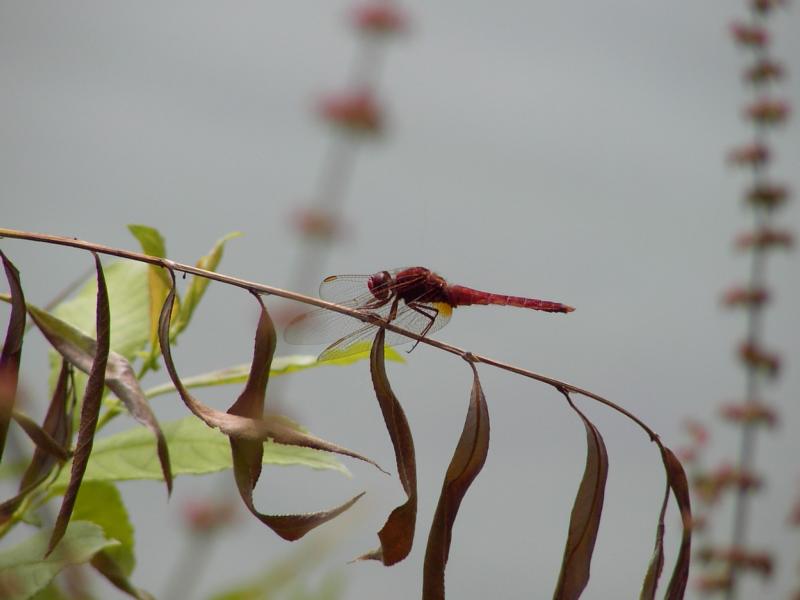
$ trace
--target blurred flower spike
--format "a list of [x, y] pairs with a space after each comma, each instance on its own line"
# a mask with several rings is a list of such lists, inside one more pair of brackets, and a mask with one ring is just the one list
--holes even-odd
[[766, 46], [769, 41], [769, 37], [768, 32], [764, 28], [740, 22], [734, 22], [729, 28], [734, 39], [739, 45], [747, 47], [758, 48]]
[[389, 1], [374, 0], [356, 7], [352, 14], [352, 22], [359, 31], [375, 35], [388, 35], [407, 32], [408, 28], [408, 20], [407, 15]]
[[384, 118], [380, 107], [368, 90], [361, 90], [350, 92], [327, 96], [319, 103], [319, 113], [329, 123], [349, 133], [360, 135], [373, 135], [381, 132], [384, 125]]
[[754, 232], [745, 232], [736, 237], [735, 245], [738, 249], [745, 250], [756, 248], [760, 249], [779, 248], [789, 249], [793, 247], [794, 241], [793, 234], [787, 230], [779, 230], [766, 228], [762, 228]]
[[745, 365], [756, 370], [761, 371], [766, 375], [773, 378], [778, 376], [781, 364], [780, 358], [777, 354], [766, 351], [756, 344], [749, 342], [744, 342], [740, 345], [738, 353], [740, 358]]
[[193, 533], [206, 534], [213, 532], [229, 524], [234, 520], [235, 514], [234, 504], [228, 502], [223, 502], [208, 500], [192, 500], [185, 503], [182, 508], [183, 517], [188, 527]]
[[739, 470], [726, 463], [710, 472], [695, 474], [692, 480], [692, 486], [699, 498], [707, 504], [712, 504], [716, 502], [724, 491], [731, 489], [743, 491], [758, 490], [762, 485], [762, 480], [752, 472]]
[[728, 307], [748, 307], [752, 306], [757, 307], [763, 306], [769, 299], [769, 294], [767, 290], [763, 288], [758, 288], [734, 287], [725, 292], [722, 298], [722, 304]]
[[772, 556], [765, 552], [758, 552], [748, 551], [742, 548], [737, 547], [727, 548], [722, 548], [702, 547], [695, 554], [699, 561], [706, 563], [717, 562], [726, 563], [724, 564], [750, 570], [758, 573], [764, 577], [768, 577], [773, 573], [774, 563]]
[[330, 241], [338, 237], [341, 233], [339, 225], [333, 215], [324, 210], [316, 208], [298, 209], [292, 215], [292, 223], [298, 232], [304, 236], [310, 238], [323, 241]]
[[789, 525], [795, 527], [800, 527], [800, 496], [798, 496], [790, 512], [788, 520]]
[[750, 425], [759, 424], [764, 424], [771, 428], [777, 424], [778, 417], [775, 411], [771, 408], [760, 402], [747, 402], [742, 404], [730, 403], [723, 405], [720, 409], [720, 413], [723, 418], [734, 423]]
[[680, 461], [685, 464], [689, 464], [695, 462], [698, 457], [698, 449], [693, 446], [685, 446], [677, 449], [676, 454]]
[[759, 84], [771, 81], [778, 81], [783, 79], [785, 74], [784, 68], [780, 63], [767, 59], [762, 59], [744, 71], [744, 76], [745, 80], [755, 84]]
[[752, 143], [734, 148], [728, 155], [727, 159], [730, 164], [738, 166], [763, 166], [769, 159], [769, 150], [766, 145], [759, 143]]
[[752, 9], [760, 14], [769, 14], [773, 9], [788, 5], [786, 0], [752, 0], [750, 2]]
[[790, 113], [790, 106], [783, 100], [761, 99], [748, 106], [745, 111], [747, 117], [759, 125], [779, 125], [784, 123], [787, 119]]
[[777, 209], [784, 204], [789, 199], [789, 191], [787, 187], [782, 185], [767, 183], [759, 183], [750, 189], [747, 194], [746, 199], [748, 203], [755, 207], [771, 210]]

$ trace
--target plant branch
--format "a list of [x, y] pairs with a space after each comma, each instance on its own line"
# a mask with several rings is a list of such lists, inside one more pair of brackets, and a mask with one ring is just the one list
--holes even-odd
[[273, 295], [319, 308], [334, 311], [402, 335], [416, 341], [456, 355], [470, 362], [478, 362], [532, 379], [551, 386], [559, 390], [579, 394], [599, 402], [623, 415], [635, 423], [660, 447], [662, 446], [658, 435], [640, 419], [619, 405], [597, 394], [566, 382], [488, 357], [473, 353], [452, 345], [414, 333], [399, 327], [372, 314], [287, 290], [254, 282], [176, 262], [171, 260], [85, 241], [80, 239], [0, 228], [0, 238], [4, 237], [65, 246], [147, 263], [171, 270], [206, 278], [210, 280], [244, 289], [256, 294]]

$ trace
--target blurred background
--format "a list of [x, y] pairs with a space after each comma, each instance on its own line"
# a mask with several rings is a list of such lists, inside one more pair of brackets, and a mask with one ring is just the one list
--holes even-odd
[[[403, 2], [409, 27], [362, 62], [365, 41], [353, 32], [350, 2], [13, 2], [0, 0], [0, 220], [5, 227], [55, 234], [138, 250], [125, 225], [147, 223], [163, 232], [170, 259], [192, 263], [230, 230], [245, 234], [229, 243], [220, 271], [263, 283], [315, 291], [297, 272], [302, 264], [313, 281], [332, 273], [369, 273], [386, 268], [424, 264], [463, 286], [565, 302], [578, 308], [568, 316], [492, 307], [459, 308], [438, 339], [593, 390], [623, 405], [653, 427], [673, 448], [685, 442], [684, 420], [693, 417], [713, 424], [709, 461], [735, 457], [739, 433], [715, 419], [721, 402], [742, 396], [743, 376], [733, 350], [744, 335], [743, 318], [720, 309], [720, 291], [746, 278], [748, 259], [733, 251], [732, 238], [751, 224], [741, 197], [748, 178], [725, 165], [725, 152], [752, 135], [740, 109], [748, 98], [739, 78], [745, 55], [730, 42], [728, 26], [745, 8], [727, 1], [666, 3]], [[331, 544], [311, 578], [335, 572], [346, 587], [342, 597], [396, 600], [419, 597], [426, 536], [447, 464], [462, 428], [471, 381], [468, 367], [456, 358], [422, 345], [388, 372], [415, 434], [420, 499], [415, 549], [397, 567], [345, 562], [375, 547], [385, 516], [405, 498], [396, 480], [351, 461], [352, 478], [300, 469], [266, 468], [256, 492], [256, 505], [266, 513], [327, 509], [364, 489], [368, 495], [347, 514], [294, 545], [283, 542], [244, 511], [202, 551], [185, 597], [204, 598], [258, 574], [307, 545]], [[449, 598], [548, 598], [556, 583], [572, 503], [586, 459], [583, 425], [552, 389], [493, 369], [480, 368], [493, 422], [488, 463], [461, 505], [446, 575]], [[799, 490], [799, 290], [797, 257], [787, 253], [768, 264], [774, 299], [766, 319], [766, 339], [786, 360], [782, 377], [765, 392], [782, 413], [778, 432], [758, 439], [756, 467], [769, 484], [754, 499], [748, 539], [776, 553], [778, 574], [766, 583], [748, 576], [741, 597], [783, 598], [796, 585], [800, 532], [786, 528], [786, 516]], [[605, 437], [610, 461], [605, 507], [586, 599], [636, 597], [650, 557], [664, 483], [658, 451], [636, 427], [600, 406], [579, 400]], [[360, 451], [395, 471], [393, 452], [372, 392], [367, 364], [289, 374], [269, 399], [318, 435]], [[193, 544], [186, 536], [182, 508], [188, 499], [231, 497], [232, 476], [181, 477], [168, 504], [161, 483], [133, 482], [120, 485], [136, 529], [136, 583], [160, 597]], [[214, 283], [174, 355], [185, 375], [249, 361], [256, 311], [249, 295]], [[92, 265], [84, 252], [4, 239], [2, 248], [20, 268], [28, 300], [41, 306]], [[344, 143], [331, 125], [330, 95], [367, 76], [385, 113], [379, 134]], [[298, 217], [315, 204], [329, 181], [332, 155], [346, 154], [348, 178], [338, 182], [341, 231], [334, 243], [300, 241]], [[773, 170], [789, 187], [800, 188], [800, 137], [792, 124], [775, 136]], [[772, 25], [774, 53], [798, 73], [800, 16], [791, 5]], [[45, 407], [46, 344], [32, 331], [23, 359], [24, 388]], [[674, 506], [667, 515], [667, 574], [673, 563], [681, 527]], [[198, 396], [223, 411], [238, 394], [238, 388], [218, 388]], [[153, 401], [160, 419], [187, 414], [176, 396]], [[727, 539], [731, 499], [723, 499], [714, 519], [721, 539]], [[780, 215], [783, 225], [798, 232], [800, 223], [796, 202]], [[786, 83], [786, 97], [800, 99], [797, 76]], [[98, 581], [98, 597], [117, 598], [117, 591]], [[313, 352], [319, 349], [281, 346], [279, 352]], [[148, 376], [149, 385], [166, 380], [164, 372]]]

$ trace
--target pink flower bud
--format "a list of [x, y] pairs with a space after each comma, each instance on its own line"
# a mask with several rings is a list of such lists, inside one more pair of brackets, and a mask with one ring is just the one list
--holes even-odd
[[765, 83], [771, 81], [775, 82], [783, 79], [786, 74], [782, 65], [775, 61], [767, 59], [762, 59], [744, 71], [744, 77], [745, 80], [755, 84]]
[[732, 579], [728, 573], [714, 573], [712, 574], [705, 574], [695, 580], [695, 586], [699, 593], [704, 594], [714, 594], [726, 591], [732, 587]]
[[387, 34], [400, 33], [406, 31], [408, 27], [408, 20], [405, 14], [389, 1], [374, 0], [360, 5], [353, 11], [352, 20], [355, 26], [361, 31], [372, 34]]
[[766, 99], [766, 98], [757, 101], [746, 108], [745, 111], [746, 116], [754, 122], [760, 125], [778, 125], [784, 123], [787, 119], [790, 113], [790, 107], [786, 101]]
[[780, 358], [777, 354], [766, 351], [756, 344], [745, 342], [740, 345], [738, 353], [741, 360], [747, 367], [762, 371], [767, 375], [774, 378], [779, 374], [780, 368]]
[[723, 305], [730, 307], [736, 307], [763, 306], [769, 299], [769, 295], [767, 290], [763, 288], [753, 288], [735, 287], [726, 291], [723, 296], [722, 301]]
[[299, 209], [294, 212], [292, 216], [292, 222], [297, 231], [307, 237], [327, 241], [334, 239], [340, 232], [340, 228], [334, 217], [324, 210], [311, 208], [313, 209]]
[[747, 202], [753, 206], [773, 210], [785, 204], [789, 197], [789, 192], [787, 187], [782, 185], [770, 183], [760, 183], [751, 188], [748, 192], [746, 198]]
[[379, 106], [368, 89], [352, 92], [328, 96], [320, 102], [319, 111], [322, 117], [332, 124], [351, 133], [358, 134], [375, 134], [380, 132], [383, 126], [383, 117]]
[[730, 27], [731, 34], [736, 42], [743, 46], [757, 48], [763, 47], [767, 45], [769, 41], [769, 36], [767, 30], [761, 27], [740, 22], [733, 22]]
[[787, 4], [786, 0], [751, 0], [750, 4], [754, 11], [758, 12], [760, 14], [767, 14], [776, 8], [784, 6]]
[[676, 455], [681, 462], [685, 464], [689, 464], [694, 462], [697, 458], [698, 453], [696, 447], [687, 446], [685, 447], [681, 447], [676, 450]]
[[692, 419], [687, 419], [684, 423], [684, 427], [685, 427], [694, 444], [701, 447], [707, 444], [709, 437], [708, 429], [700, 422]]
[[740, 166], [761, 166], [767, 162], [769, 158], [769, 150], [764, 144], [754, 143], [735, 148], [728, 153], [728, 162], [733, 165]]
[[232, 522], [235, 514], [233, 505], [229, 502], [217, 502], [209, 500], [193, 500], [185, 503], [182, 508], [183, 516], [188, 526], [193, 532], [206, 534]]
[[760, 402], [746, 402], [741, 404], [733, 403], [727, 403], [720, 408], [720, 413], [723, 418], [727, 420], [735, 423], [751, 425], [756, 424], [764, 424], [770, 427], [774, 427], [777, 422], [777, 414], [773, 409]]
[[793, 246], [794, 240], [791, 231], [763, 228], [753, 232], [746, 232], [739, 235], [735, 241], [735, 246], [739, 249], [745, 250], [755, 248], [763, 249], [776, 248], [783, 248], [788, 249]]

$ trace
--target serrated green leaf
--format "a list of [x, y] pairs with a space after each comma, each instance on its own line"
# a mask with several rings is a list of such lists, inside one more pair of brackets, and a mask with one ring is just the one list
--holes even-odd
[[[83, 481], [162, 480], [163, 476], [156, 454], [152, 436], [145, 430], [138, 428], [96, 440]], [[179, 420], [161, 424], [169, 447], [173, 475], [201, 475], [233, 468], [228, 437], [216, 430], [209, 428], [197, 418], [190, 416]], [[329, 453], [305, 448], [289, 446], [267, 442], [264, 446], [263, 464], [291, 466], [304, 466], [316, 469], [328, 469], [338, 471], [349, 476], [349, 471]], [[65, 467], [54, 485], [60, 488], [66, 484], [68, 471]]]
[[100, 481], [85, 481], [79, 491], [72, 518], [76, 520], [91, 522], [101, 526], [107, 538], [119, 541], [121, 545], [105, 550], [122, 569], [126, 577], [131, 575], [135, 565], [134, 542], [134, 531], [130, 521], [120, 493], [112, 483]]
[[119, 545], [116, 540], [110, 540], [105, 537], [102, 527], [93, 523], [82, 521], [72, 521], [67, 528], [61, 542], [47, 558], [43, 558], [48, 545], [49, 531], [41, 531], [24, 541], [9, 549], [0, 552], [0, 596], [6, 600], [24, 600], [46, 587], [51, 580], [63, 569], [68, 566], [87, 562], [99, 551]]
[[[209, 283], [208, 278], [193, 276], [191, 282], [177, 311], [177, 315], [173, 315], [170, 336], [172, 340], [187, 327], [193, 313], [203, 296]], [[198, 268], [214, 272], [222, 258], [225, 244], [230, 240], [241, 236], [241, 232], [231, 232], [218, 240], [207, 255], [200, 258], [196, 264]]]
[[[292, 355], [275, 357], [270, 368], [270, 376], [281, 375], [316, 367], [343, 366], [369, 358], [370, 352], [368, 344], [366, 351], [331, 360], [319, 361], [315, 355]], [[187, 389], [243, 383], [247, 381], [251, 364], [242, 364], [190, 377], [182, 378], [182, 382]], [[151, 388], [145, 392], [146, 397], [151, 398], [161, 395], [174, 392], [175, 388], [173, 384], [168, 383]], [[395, 350], [390, 347], [385, 347], [385, 358], [390, 361], [404, 363], [405, 359]]]

